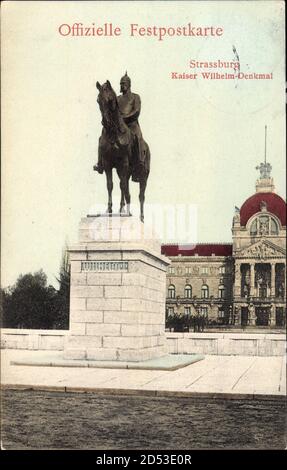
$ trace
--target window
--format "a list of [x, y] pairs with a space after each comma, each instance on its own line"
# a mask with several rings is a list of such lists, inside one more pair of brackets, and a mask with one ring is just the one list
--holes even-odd
[[219, 319], [223, 319], [225, 315], [224, 309], [221, 309], [221, 307], [218, 311], [218, 317]]
[[170, 266], [168, 269], [168, 270], [170, 274], [174, 274], [175, 272], [175, 268]]
[[224, 285], [220, 285], [219, 288], [219, 298], [221, 298], [221, 299], [225, 297], [225, 289]]
[[274, 219], [271, 218], [270, 228], [271, 232], [271, 235], [277, 235], [278, 233], [278, 228], [277, 224]]
[[191, 308], [189, 307], [184, 307], [184, 314], [186, 315], [190, 315], [191, 313]]
[[208, 298], [209, 296], [209, 289], [207, 285], [203, 285], [201, 289], [201, 297], [204, 298]]
[[265, 216], [259, 216], [255, 218], [251, 224], [250, 228], [250, 232], [251, 236], [255, 236], [274, 235], [278, 235], [279, 231], [278, 225], [274, 218], [267, 215], [263, 215]]
[[252, 223], [250, 229], [250, 234], [254, 236], [255, 235], [257, 234], [257, 219], [255, 219]]
[[266, 287], [259, 287], [259, 297], [262, 298], [266, 298], [267, 296], [267, 291]]
[[205, 267], [205, 266], [201, 268], [201, 273], [204, 274], [208, 274], [209, 270], [208, 271], [208, 267]]
[[285, 325], [286, 311], [284, 316], [284, 308], [282, 307], [276, 307], [276, 326], [284, 327], [283, 326]]
[[208, 307], [200, 307], [200, 314], [206, 317], [208, 316]]
[[219, 272], [220, 274], [224, 274], [226, 272], [225, 267], [226, 266], [223, 266], [219, 267]]
[[190, 285], [186, 285], [185, 288], [185, 298], [190, 298], [188, 299], [192, 298], [192, 287]]
[[175, 298], [175, 287], [174, 285], [170, 285], [168, 288], [168, 298], [173, 299]]

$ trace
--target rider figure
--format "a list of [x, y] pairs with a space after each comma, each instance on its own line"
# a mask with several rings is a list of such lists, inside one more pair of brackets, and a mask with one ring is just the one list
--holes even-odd
[[[143, 139], [140, 127], [138, 122], [138, 118], [141, 110], [141, 101], [139, 95], [131, 92], [131, 81], [126, 72], [126, 74], [121, 78], [120, 83], [120, 90], [122, 94], [117, 97], [119, 109], [126, 125], [130, 128], [131, 132], [137, 137], [138, 150], [136, 159], [139, 165], [143, 165], [144, 159]], [[97, 166], [94, 166], [94, 169], [100, 173], [103, 173], [102, 155], [99, 148], [98, 157], [98, 161]], [[138, 180], [135, 178], [136, 182]]]

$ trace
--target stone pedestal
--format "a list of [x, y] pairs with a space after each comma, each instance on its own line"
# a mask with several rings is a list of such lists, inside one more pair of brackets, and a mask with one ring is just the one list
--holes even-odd
[[65, 358], [117, 361], [141, 361], [155, 358], [167, 354], [165, 329], [166, 268], [170, 263], [167, 257], [161, 255], [161, 245], [141, 222], [133, 217], [105, 216], [83, 218], [80, 223], [79, 244], [69, 247], [71, 267], [70, 317], [70, 334], [67, 339], [64, 354]]

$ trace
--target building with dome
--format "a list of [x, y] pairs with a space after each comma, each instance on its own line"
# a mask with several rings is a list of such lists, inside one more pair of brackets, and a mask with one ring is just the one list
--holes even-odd
[[285, 292], [286, 280], [286, 205], [284, 200], [276, 194], [271, 171], [271, 165], [265, 161], [259, 165], [260, 175], [256, 183], [256, 193], [247, 199], [240, 208], [236, 208], [232, 224], [232, 243], [222, 244], [198, 244], [192, 248], [174, 244], [162, 244], [162, 253], [169, 257], [171, 261], [167, 276], [166, 310], [169, 315], [176, 314], [199, 315], [207, 317], [210, 323], [226, 325], [269, 327], [283, 327], [286, 322], [286, 296]]

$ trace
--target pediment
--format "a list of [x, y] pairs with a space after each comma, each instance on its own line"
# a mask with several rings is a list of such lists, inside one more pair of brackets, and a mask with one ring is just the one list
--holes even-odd
[[241, 257], [256, 258], [265, 259], [275, 257], [281, 257], [286, 256], [286, 251], [282, 248], [267, 240], [263, 240], [255, 243], [249, 246], [244, 248], [236, 254]]

